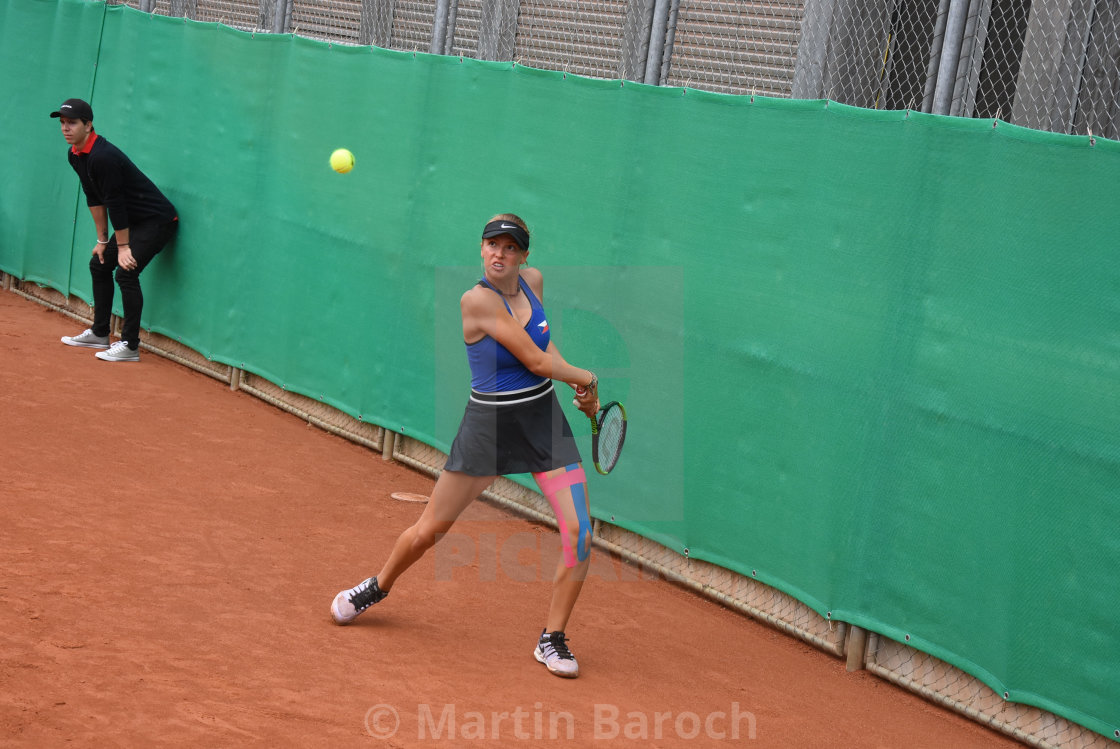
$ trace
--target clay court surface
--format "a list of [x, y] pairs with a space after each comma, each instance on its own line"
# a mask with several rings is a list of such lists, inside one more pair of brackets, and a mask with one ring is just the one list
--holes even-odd
[[226, 385], [145, 351], [140, 364], [109, 364], [58, 341], [86, 326], [12, 292], [0, 292], [0, 416], [3, 464], [0, 487], [0, 740], [3, 746], [503, 746], [1010, 747], [1015, 742], [864, 672], [848, 673], [842, 660], [599, 552], [568, 632], [583, 673], [576, 681], [552, 677], [530, 654], [545, 617], [557, 544], [553, 531], [480, 501], [471, 506], [452, 535], [400, 580], [390, 597], [348, 627], [333, 626], [327, 611], [333, 594], [375, 572], [397, 534], [417, 517], [424, 505], [393, 500], [392, 491], [429, 493], [433, 479], [323, 431]]

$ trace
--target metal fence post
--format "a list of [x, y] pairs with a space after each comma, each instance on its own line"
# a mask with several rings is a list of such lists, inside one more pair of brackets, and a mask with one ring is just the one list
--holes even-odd
[[432, 37], [430, 43], [429, 52], [433, 54], [442, 54], [444, 50], [447, 33], [450, 0], [437, 0], [434, 11]]
[[938, 67], [937, 80], [934, 92], [932, 112], [936, 114], [949, 114], [952, 106], [953, 96], [963, 39], [968, 17], [969, 0], [951, 0], [944, 41]]
[[961, 47], [952, 96], [953, 105], [948, 114], [968, 117], [973, 115], [976, 105], [976, 97], [987, 40], [992, 4], [992, 0], [970, 0], [965, 27], [962, 37]]
[[669, 0], [656, 0], [651, 23], [648, 50], [643, 81], [648, 84], [656, 85], [660, 83], [662, 63], [668, 29], [669, 8], [670, 4]]
[[675, 39], [678, 18], [680, 5], [680, 0], [671, 0], [670, 5], [670, 11], [667, 26], [666, 40], [661, 62], [659, 77], [657, 81], [657, 85], [664, 85], [668, 79], [672, 59], [674, 51]]
[[867, 648], [867, 631], [860, 627], [850, 624], [846, 644], [846, 670], [850, 672], [862, 670], [865, 664]]
[[271, 26], [271, 32], [278, 34], [287, 33], [290, 28], [291, 6], [291, 0], [273, 0], [273, 14]]
[[458, 0], [449, 0], [449, 8], [447, 26], [442, 54], [449, 55], [453, 54], [458, 6]]
[[945, 36], [949, 7], [951, 0], [940, 0], [931, 45], [920, 111], [927, 113], [932, 112], [934, 95], [936, 90], [937, 82]]

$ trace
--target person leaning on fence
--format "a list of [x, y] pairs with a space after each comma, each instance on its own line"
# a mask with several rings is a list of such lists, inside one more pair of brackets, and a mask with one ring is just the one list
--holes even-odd
[[[122, 151], [94, 131], [92, 106], [80, 99], [68, 99], [50, 116], [60, 120], [63, 137], [70, 146], [67, 159], [79, 178], [97, 233], [90, 264], [94, 305], [93, 326], [76, 336], [65, 336], [60, 340], [67, 345], [100, 349], [95, 356], [110, 362], [139, 362], [140, 324], [143, 302], [139, 278], [142, 271], [176, 234], [179, 224], [175, 208], [156, 186]], [[114, 273], [120, 289], [124, 316], [120, 342], [110, 345], [110, 324], [114, 290]], [[110, 236], [109, 222], [114, 230]]]
[[588, 492], [579, 452], [553, 388], [553, 378], [579, 389], [574, 405], [589, 415], [599, 410], [596, 375], [566, 362], [551, 339], [542, 303], [543, 281], [540, 270], [522, 267], [529, 253], [529, 232], [523, 220], [512, 214], [499, 214], [483, 227], [481, 249], [484, 271], [482, 279], [461, 297], [462, 327], [472, 378], [469, 401], [448, 459], [419, 520], [400, 535], [379, 574], [337, 594], [331, 605], [331, 616], [337, 624], [347, 624], [390, 592], [398, 577], [450, 530], [459, 514], [501, 474], [531, 473], [556, 514], [561, 540], [562, 558], [558, 561], [546, 625], [537, 642], [533, 656], [557, 676], [578, 677], [578, 665], [567, 644], [565, 629], [588, 570], [591, 538]]

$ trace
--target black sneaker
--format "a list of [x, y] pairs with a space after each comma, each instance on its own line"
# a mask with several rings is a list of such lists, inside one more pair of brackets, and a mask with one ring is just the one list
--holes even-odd
[[361, 613], [387, 596], [388, 592], [381, 590], [378, 586], [376, 577], [371, 577], [351, 589], [339, 592], [334, 599], [331, 606], [331, 615], [336, 624], [343, 625], [352, 621]]
[[577, 678], [579, 673], [578, 665], [574, 656], [568, 648], [564, 632], [558, 631], [550, 633], [543, 631], [541, 636], [534, 652], [534, 657], [546, 666], [551, 673], [564, 678]]

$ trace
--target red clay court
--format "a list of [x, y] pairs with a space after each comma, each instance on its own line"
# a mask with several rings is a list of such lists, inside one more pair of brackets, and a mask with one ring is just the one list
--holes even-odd
[[140, 364], [109, 364], [58, 341], [84, 325], [11, 292], [0, 292], [0, 364], [4, 462], [0, 496], [0, 742], [7, 746], [434, 746], [504, 746], [1011, 747], [1016, 742], [864, 672], [847, 673], [844, 661], [596, 550], [592, 571], [568, 630], [583, 675], [577, 680], [556, 679], [531, 657], [545, 615], [558, 542], [554, 531], [480, 501], [467, 510], [453, 535], [402, 578], [390, 597], [348, 627], [333, 626], [327, 612], [333, 595], [375, 571], [398, 533], [419, 514], [423, 505], [393, 500], [392, 491], [429, 493], [432, 479], [171, 361], [144, 351]]

